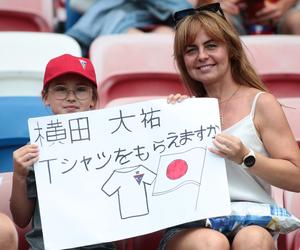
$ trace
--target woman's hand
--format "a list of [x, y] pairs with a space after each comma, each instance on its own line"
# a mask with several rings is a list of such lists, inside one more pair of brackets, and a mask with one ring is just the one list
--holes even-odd
[[177, 103], [177, 102], [179, 103], [188, 98], [190, 97], [186, 95], [182, 95], [178, 93], [177, 94], [173, 95], [175, 94], [170, 94], [167, 98], [167, 102], [173, 104]]
[[249, 153], [249, 149], [242, 143], [240, 139], [234, 136], [223, 133], [222, 133], [215, 135], [215, 139], [213, 139], [213, 143], [215, 147], [216, 148], [209, 148], [209, 151], [218, 155], [224, 158], [226, 158], [238, 164], [241, 164], [245, 155]]
[[272, 3], [267, 1], [265, 3], [265, 7], [261, 10], [257, 12], [255, 19], [252, 21], [260, 23], [271, 22], [271, 23], [276, 25], [281, 17], [283, 16], [290, 7], [292, 7], [290, 3], [285, 3], [285, 1], [281, 1], [276, 3]]
[[226, 13], [224, 14], [231, 15], [238, 15], [242, 9], [245, 9], [245, 2], [241, 0], [219, 0], [218, 2], [220, 3], [222, 10]]
[[37, 145], [33, 144], [29, 145], [26, 145], [16, 150], [13, 154], [13, 158], [14, 172], [19, 176], [23, 177], [27, 177], [28, 171], [30, 166], [32, 165], [38, 160], [39, 156], [39, 149]]

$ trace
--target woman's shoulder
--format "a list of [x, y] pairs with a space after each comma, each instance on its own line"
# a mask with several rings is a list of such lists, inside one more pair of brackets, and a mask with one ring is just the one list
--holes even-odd
[[275, 105], [279, 105], [279, 103], [276, 98], [273, 94], [269, 92], [264, 92], [259, 90], [258, 89], [256, 93], [257, 97], [257, 106], [259, 107], [266, 108]]
[[264, 120], [266, 119], [270, 121], [275, 119], [275, 120], [282, 117], [283, 115], [283, 111], [281, 105], [273, 94], [268, 92], [263, 92], [259, 95], [258, 93], [262, 91], [257, 91], [258, 96], [256, 102], [255, 113], [257, 117], [259, 117]]
[[257, 112], [262, 113], [269, 112], [271, 108], [272, 109], [278, 107], [276, 108], [280, 108], [280, 104], [278, 102], [276, 98], [273, 94], [254, 88], [246, 88], [245, 91], [244, 96], [245, 100], [248, 104], [249, 107], [257, 113]]

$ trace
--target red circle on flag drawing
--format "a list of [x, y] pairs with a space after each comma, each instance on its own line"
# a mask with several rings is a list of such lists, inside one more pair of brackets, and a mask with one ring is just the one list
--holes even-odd
[[188, 167], [187, 162], [181, 159], [177, 159], [173, 161], [168, 165], [166, 173], [167, 177], [172, 180], [175, 180], [180, 178], [186, 174]]

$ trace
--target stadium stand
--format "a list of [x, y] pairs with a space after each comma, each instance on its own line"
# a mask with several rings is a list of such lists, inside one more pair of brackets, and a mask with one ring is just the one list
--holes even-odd
[[[38, 32], [0, 32], [0, 47], [5, 48], [1, 53], [3, 63], [0, 64], [0, 152], [0, 211], [11, 216], [9, 209], [9, 200], [11, 191], [12, 163], [8, 161], [14, 149], [24, 144], [29, 140], [27, 132], [27, 118], [35, 116], [46, 115], [50, 112], [43, 106], [40, 97], [41, 83], [46, 62], [51, 58], [59, 54], [67, 52], [78, 56], [82, 53], [76, 41], [69, 37], [59, 34]], [[100, 104], [99, 108], [109, 107], [156, 98], [164, 97], [170, 93], [186, 93], [173, 60], [173, 35], [140, 34], [136, 35], [116, 35], [99, 37], [91, 44], [90, 57], [95, 66], [99, 83]], [[300, 49], [300, 36], [270, 35], [272, 36], [246, 36], [242, 38], [248, 50], [250, 59], [269, 88], [282, 104], [294, 134], [300, 147]], [[16, 8], [10, 13], [2, 6], [2, 2], [20, 2], [20, 6], [24, 4], [22, 0], [18, 0], [0, 2], [0, 30], [4, 30], [1, 25], [8, 14], [12, 14], [23, 20], [23, 25], [16, 29], [35, 31], [51, 31], [52, 23], [49, 11], [42, 21], [41, 16], [36, 11], [34, 20], [25, 19], [29, 14], [16, 12]], [[118, 250], [153, 250], [157, 248], [162, 231], [136, 237], [118, 242]], [[299, 194], [292, 193], [275, 188], [271, 191], [277, 202], [298, 217], [300, 217], [299, 202], [300, 202]], [[278, 250], [300, 250], [300, 232], [299, 230], [280, 237]], [[20, 243], [19, 250], [27, 250], [28, 246], [23, 235], [31, 228], [29, 226], [24, 229], [18, 228]], [[49, 5], [49, 1], [31, 0], [25, 2], [37, 2]], [[4, 27], [11, 23], [18, 22], [10, 18]], [[29, 24], [34, 24], [36, 28], [29, 28]]]
[[139, 96], [166, 95], [176, 92], [186, 92], [181, 82], [173, 60], [173, 35], [169, 34], [162, 35], [154, 34], [138, 34], [134, 35], [118, 34], [120, 35], [98, 37], [92, 44], [90, 50], [90, 57], [95, 66], [97, 77], [99, 84], [100, 106], [101, 108], [107, 105], [108, 102], [114, 99], [122, 97], [135, 97]]
[[11, 0], [7, 1], [0, 1], [0, 31], [24, 31], [47, 32], [51, 32], [54, 27], [54, 11], [53, 0], [25, 0], [27, 1], [19, 0]]

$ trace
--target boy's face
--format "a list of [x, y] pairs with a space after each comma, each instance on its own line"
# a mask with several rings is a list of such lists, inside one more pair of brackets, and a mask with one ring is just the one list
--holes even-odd
[[94, 108], [96, 104], [93, 98], [92, 84], [85, 78], [78, 75], [73, 75], [64, 75], [55, 79], [49, 83], [48, 90], [44, 97], [44, 101], [45, 105], [49, 105], [51, 109], [54, 114], [63, 114], [84, 111], [90, 110]]

